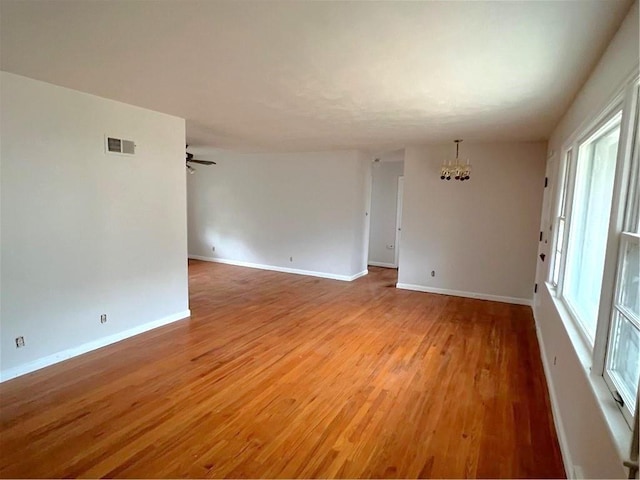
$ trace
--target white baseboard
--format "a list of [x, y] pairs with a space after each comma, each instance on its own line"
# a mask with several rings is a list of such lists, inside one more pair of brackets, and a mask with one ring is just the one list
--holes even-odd
[[395, 264], [391, 263], [390, 263], [370, 261], [369, 260], [368, 265], [377, 267], [390, 268], [394, 269], [398, 268]]
[[134, 336], [176, 321], [189, 317], [191, 314], [190, 310], [185, 310], [154, 321], [149, 322], [115, 334], [92, 341], [39, 359], [0, 372], [0, 383], [46, 367], [83, 354], [106, 346]]
[[532, 305], [532, 300], [528, 299], [513, 297], [499, 296], [479, 293], [453, 290], [430, 287], [419, 285], [401, 283], [397, 283], [396, 288], [415, 291], [455, 296], [500, 302], [514, 304], [530, 306]]
[[194, 255], [189, 255], [188, 258], [191, 259], [210, 262], [265, 270], [302, 275], [324, 278], [343, 281], [352, 281], [367, 274], [369, 270], [364, 270], [352, 276], [321, 272], [298, 269], [283, 267], [240, 261]]
[[349, 281], [352, 281], [368, 274], [368, 270], [364, 270], [362, 271], [349, 277]]
[[545, 345], [538, 326], [535, 309], [533, 309], [535, 328], [538, 341], [543, 368], [551, 402], [552, 415], [556, 432], [558, 437], [561, 453], [566, 475], [568, 479], [577, 478], [584, 478], [584, 476], [580, 475], [581, 469], [575, 469], [571, 472], [572, 461], [564, 427], [561, 416], [560, 410], [554, 385], [551, 380], [550, 367], [547, 360]]

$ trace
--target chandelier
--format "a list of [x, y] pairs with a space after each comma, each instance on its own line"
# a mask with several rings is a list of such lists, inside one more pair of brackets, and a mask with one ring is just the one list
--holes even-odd
[[441, 173], [440, 180], [451, 180], [452, 176], [456, 180], [464, 181], [470, 179], [471, 167], [468, 158], [465, 165], [461, 163], [459, 157], [459, 144], [464, 140], [457, 139], [453, 141], [456, 145], [456, 155], [454, 163], [450, 160], [444, 163], [441, 168]]

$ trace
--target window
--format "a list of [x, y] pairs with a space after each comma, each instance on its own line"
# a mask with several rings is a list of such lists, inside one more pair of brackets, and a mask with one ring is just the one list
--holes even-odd
[[626, 208], [623, 230], [620, 236], [618, 267], [611, 318], [604, 377], [619, 402], [622, 401], [621, 408], [630, 424], [637, 400], [640, 377], [640, 220], [638, 210], [638, 174], [638, 138], [636, 144], [630, 176], [632, 180], [630, 186]]
[[[622, 407], [629, 406], [625, 410], [628, 417], [635, 409], [638, 382], [640, 378], [640, 325], [638, 303], [638, 267], [640, 262], [638, 236], [632, 241], [626, 240], [625, 257], [620, 285], [620, 298], [615, 304], [611, 324], [605, 376], [611, 389], [618, 394], [618, 401], [622, 400]], [[625, 305], [625, 299], [626, 295], [631, 296], [632, 306]]]
[[640, 134], [638, 126], [638, 100], [640, 90], [637, 79], [613, 103], [604, 116], [583, 136], [565, 146], [564, 160], [559, 167], [556, 213], [553, 226], [554, 240], [548, 275], [550, 285], [555, 288], [555, 294], [566, 307], [574, 323], [583, 336], [592, 353], [591, 371], [602, 376], [629, 425], [633, 423], [640, 387]]
[[566, 154], [564, 162], [561, 166], [561, 175], [560, 179], [562, 187], [560, 188], [559, 211], [556, 220], [556, 236], [554, 244], [554, 255], [552, 256], [551, 275], [550, 281], [554, 287], [557, 287], [559, 282], [560, 268], [562, 261], [563, 252], [565, 248], [565, 233], [567, 202], [567, 186], [569, 179], [569, 168], [571, 164], [572, 152], [570, 149]]
[[[607, 241], [620, 132], [621, 111], [579, 146], [574, 184], [574, 192], [572, 204], [572, 223], [567, 246], [567, 256], [563, 286], [563, 297], [592, 345], [595, 337]], [[564, 236], [564, 221], [561, 229]]]

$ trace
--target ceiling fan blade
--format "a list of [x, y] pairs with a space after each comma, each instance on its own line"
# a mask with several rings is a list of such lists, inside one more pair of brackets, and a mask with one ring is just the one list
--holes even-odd
[[188, 159], [187, 161], [189, 162], [196, 163], [204, 165], [214, 165], [217, 163], [213, 161], [200, 160], [194, 159]]

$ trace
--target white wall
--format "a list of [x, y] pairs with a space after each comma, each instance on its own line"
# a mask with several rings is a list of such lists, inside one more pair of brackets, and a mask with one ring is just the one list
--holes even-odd
[[[403, 219], [398, 286], [402, 288], [458, 294], [527, 304], [533, 296], [539, 221], [545, 165], [545, 143], [473, 144], [463, 143], [461, 154], [471, 160], [473, 170], [470, 181], [441, 181], [439, 171], [443, 160], [451, 157], [454, 150], [453, 144], [428, 147], [410, 147], [405, 150]], [[430, 276], [433, 269], [436, 277]]]
[[[574, 334], [568, 325], [564, 324], [544, 283], [547, 277], [548, 262], [538, 261], [537, 280], [540, 287], [534, 303], [534, 313], [541, 345], [541, 352], [546, 368], [547, 378], [554, 408], [554, 415], [568, 472], [574, 476], [574, 465], [587, 478], [626, 478], [626, 470], [622, 466], [622, 457], [628, 454], [628, 446], [610, 425], [612, 419], [611, 410], [620, 417], [609, 394], [602, 398], [598, 388], [602, 381], [597, 375], [591, 376], [589, 372], [590, 363], [588, 353], [577, 350], [571, 338]], [[636, 1], [602, 58], [553, 133], [549, 142], [549, 151], [556, 152], [548, 166], [550, 185], [545, 192], [545, 204], [540, 227], [545, 233], [547, 242], [540, 243], [540, 253], [550, 254], [551, 243], [549, 233], [559, 161], [563, 146], [601, 112], [617, 91], [631, 75], [638, 73], [639, 43], [639, 26], [638, 5]]]
[[369, 165], [367, 157], [356, 151], [274, 154], [244, 154], [215, 150], [194, 150], [197, 158], [216, 160], [217, 165], [207, 167], [194, 165], [198, 172], [188, 176], [188, 201], [189, 255], [195, 258], [212, 259], [266, 268], [283, 269], [345, 280], [366, 271], [366, 228], [367, 188]]
[[[186, 199], [184, 165], [184, 120], [3, 72], [1, 76], [1, 286], [1, 355], [2, 379], [8, 378], [102, 345], [157, 324], [189, 315], [186, 258]], [[136, 140], [137, 154], [133, 158], [104, 154], [104, 134]], [[17, 350], [14, 342], [17, 336], [25, 336], [26, 346]], [[100, 324], [101, 313], [108, 314], [108, 323]]]
[[398, 188], [398, 178], [403, 175], [404, 167], [404, 150], [390, 158], [384, 155], [380, 156], [380, 161], [372, 164], [372, 172], [371, 223], [368, 263], [372, 265], [387, 266], [395, 266], [397, 198]]

